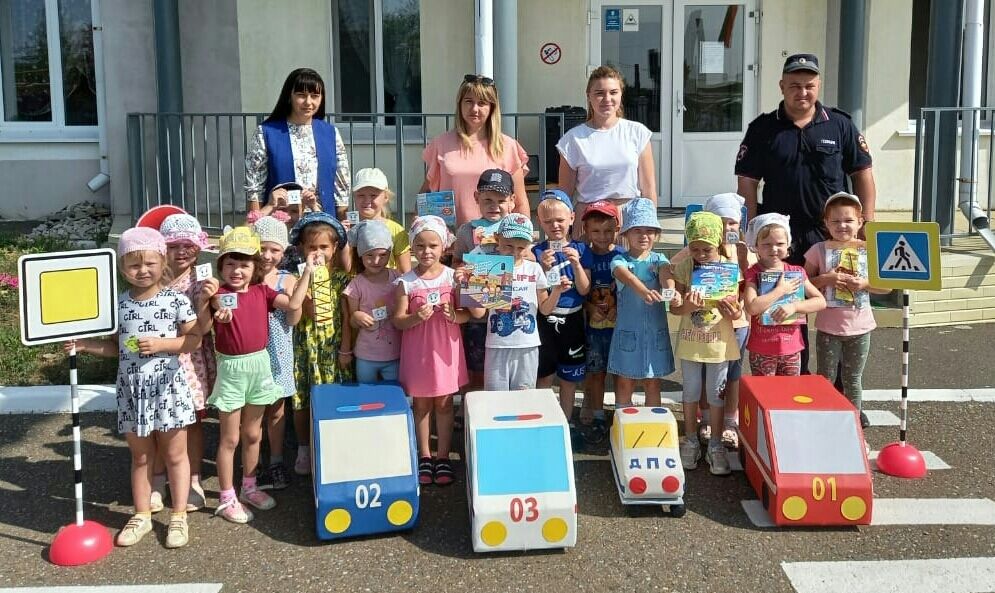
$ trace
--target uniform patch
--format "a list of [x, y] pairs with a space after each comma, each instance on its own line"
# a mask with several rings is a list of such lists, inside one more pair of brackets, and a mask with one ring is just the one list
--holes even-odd
[[745, 156], [747, 152], [748, 147], [744, 144], [741, 144], [736, 159], [737, 162], [742, 160]]
[[865, 139], [863, 135], [858, 135], [857, 141], [860, 149], [869, 154], [869, 149]]

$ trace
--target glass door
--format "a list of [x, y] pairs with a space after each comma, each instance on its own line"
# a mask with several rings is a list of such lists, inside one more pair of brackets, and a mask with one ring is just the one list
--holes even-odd
[[672, 48], [669, 40], [673, 26], [673, 12], [670, 5], [659, 0], [631, 0], [622, 4], [609, 3], [602, 0], [592, 0], [590, 37], [591, 53], [589, 72], [599, 65], [610, 65], [621, 72], [625, 80], [623, 92], [623, 106], [625, 117], [643, 123], [653, 132], [650, 142], [656, 165], [657, 191], [661, 207], [670, 205], [669, 199], [671, 160], [671, 104]]
[[755, 0], [677, 0], [674, 5], [673, 59], [673, 108], [671, 112], [673, 157], [671, 182], [672, 206], [702, 204], [709, 195], [736, 190], [736, 179], [733, 172], [736, 154], [748, 124], [756, 113], [756, 26], [751, 14], [755, 9]]

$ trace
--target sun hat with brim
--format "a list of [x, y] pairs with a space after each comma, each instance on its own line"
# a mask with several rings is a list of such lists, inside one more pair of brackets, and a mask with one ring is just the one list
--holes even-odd
[[164, 255], [166, 254], [166, 243], [162, 235], [158, 230], [147, 227], [135, 227], [125, 230], [121, 235], [118, 243], [117, 252], [118, 256], [121, 257], [127, 254], [139, 251], [152, 251]]
[[265, 216], [256, 220], [252, 225], [259, 238], [260, 243], [274, 243], [285, 249], [289, 245], [288, 231], [285, 223], [271, 216]]
[[842, 203], [856, 207], [858, 212], [862, 212], [862, 205], [858, 196], [845, 192], [841, 191], [829, 197], [825, 203], [823, 211], [827, 213], [831, 206]]
[[711, 212], [699, 211], [691, 215], [686, 224], [685, 232], [688, 243], [696, 241], [701, 241], [713, 246], [718, 247], [722, 242], [722, 236], [724, 225], [721, 217], [716, 214]]
[[260, 249], [260, 242], [259, 237], [251, 227], [245, 226], [239, 226], [231, 229], [224, 233], [220, 240], [220, 256], [232, 253], [242, 254], [251, 256], [259, 253]]
[[652, 229], [663, 230], [657, 217], [656, 206], [650, 199], [640, 197], [631, 200], [622, 207], [623, 226], [619, 232], [624, 233], [633, 228], [639, 227], [654, 228]]
[[522, 239], [532, 241], [534, 228], [529, 217], [519, 213], [513, 213], [506, 216], [500, 221], [496, 234], [507, 239]]
[[338, 248], [342, 248], [346, 242], [346, 233], [344, 227], [341, 222], [329, 213], [322, 211], [314, 211], [306, 213], [301, 217], [290, 231], [289, 240], [291, 244], [298, 245], [300, 239], [301, 233], [305, 227], [311, 224], [322, 223], [327, 224], [332, 227], [338, 238], [337, 242]]
[[159, 229], [167, 245], [183, 243], [189, 243], [203, 250], [210, 247], [207, 235], [202, 229], [200, 224], [196, 218], [186, 213], [169, 215], [162, 222]]

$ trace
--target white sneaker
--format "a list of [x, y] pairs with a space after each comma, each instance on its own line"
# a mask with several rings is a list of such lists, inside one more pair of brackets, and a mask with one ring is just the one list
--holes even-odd
[[136, 514], [132, 516], [116, 537], [116, 544], [121, 547], [130, 547], [140, 542], [142, 538], [152, 530], [153, 526], [152, 520]]
[[709, 447], [706, 455], [706, 459], [710, 467], [710, 473], [714, 475], [729, 475], [731, 471], [727, 457], [725, 448], [720, 442], [718, 445]]
[[152, 490], [150, 498], [150, 510], [153, 514], [162, 511], [164, 507], [164, 500], [163, 493], [157, 490]]
[[701, 456], [701, 447], [697, 440], [694, 436], [688, 437], [686, 436], [680, 440], [679, 447], [681, 460], [683, 468], [687, 470], [692, 470], [697, 468], [698, 460]]
[[190, 512], [196, 511], [206, 506], [206, 497], [203, 488], [199, 482], [192, 482], [188, 496], [187, 511]]
[[309, 450], [306, 450], [298, 455], [294, 467], [295, 474], [303, 476], [311, 474], [311, 458]]

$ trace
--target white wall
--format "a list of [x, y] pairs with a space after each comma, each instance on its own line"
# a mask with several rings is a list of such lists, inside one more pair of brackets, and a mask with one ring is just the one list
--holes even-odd
[[53, 143], [26, 142], [22, 143], [6, 142], [0, 144], [0, 180], [3, 180], [0, 195], [0, 218], [23, 220], [39, 219], [68, 205], [86, 201], [109, 204], [110, 194], [106, 186], [96, 193], [90, 192], [85, 184], [99, 172], [99, 153], [96, 142], [71, 142]]

